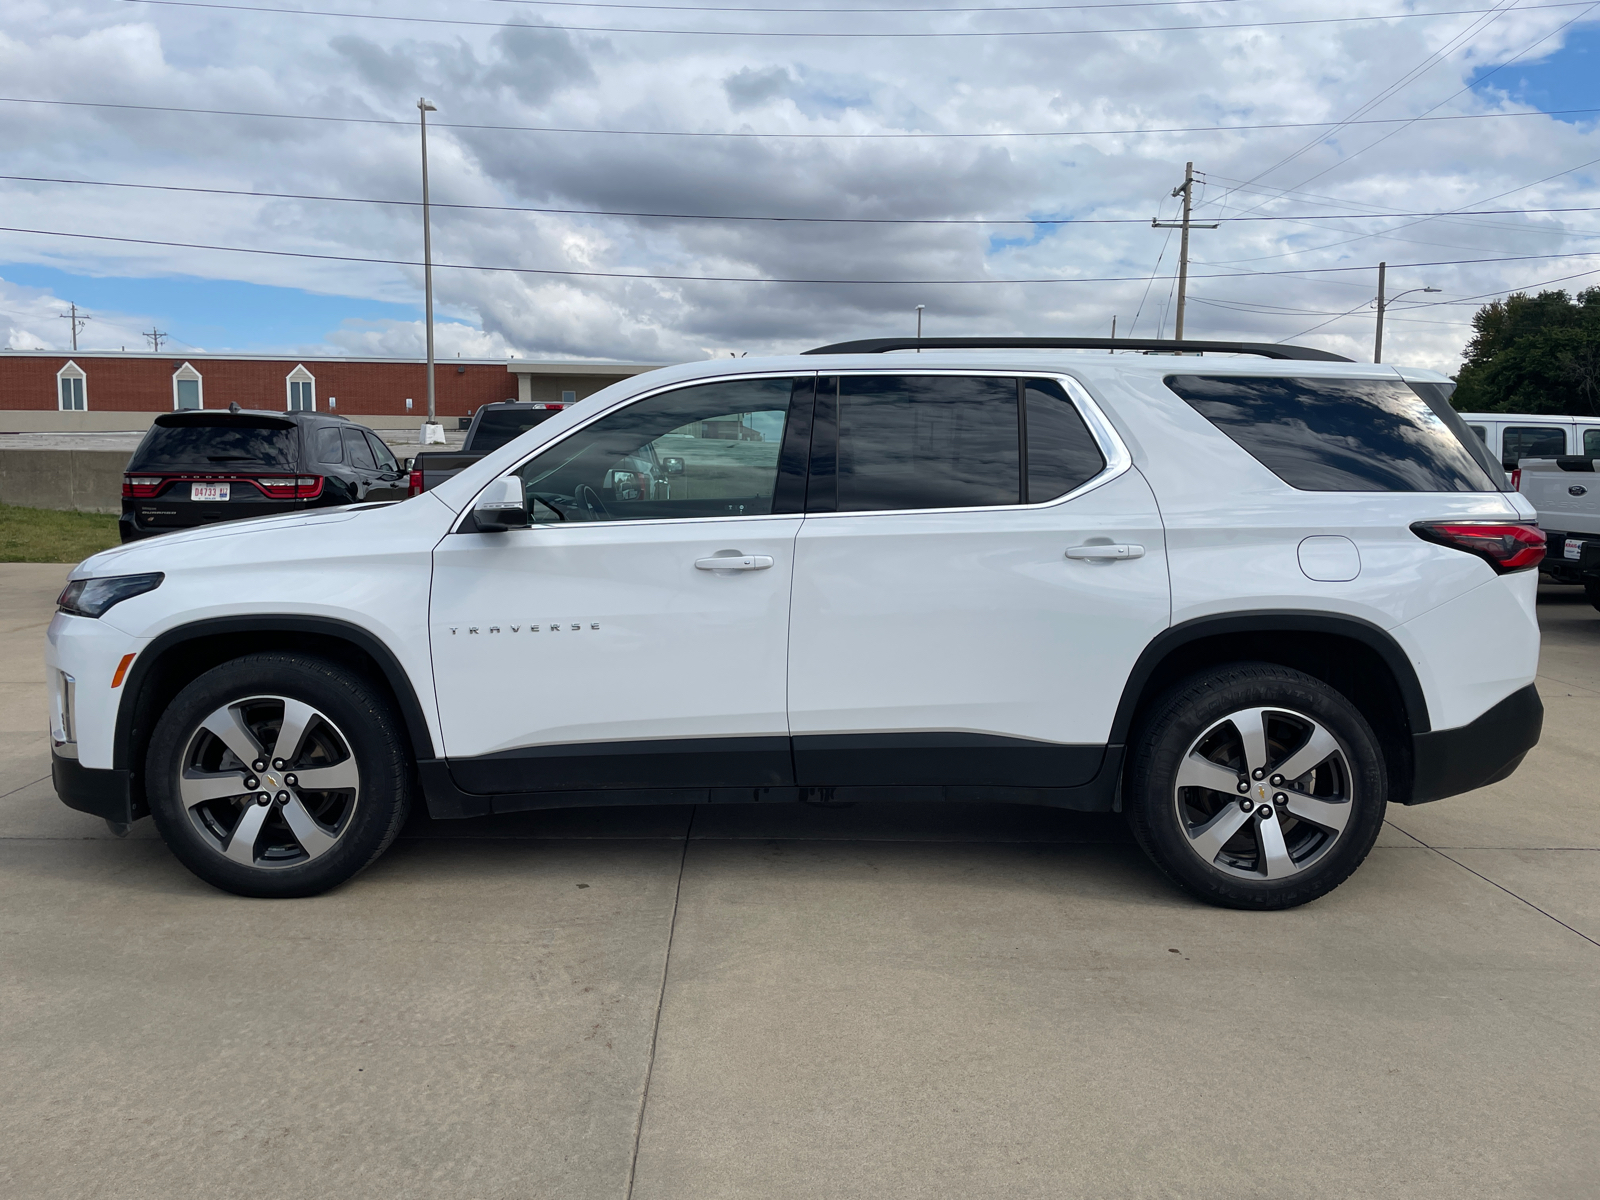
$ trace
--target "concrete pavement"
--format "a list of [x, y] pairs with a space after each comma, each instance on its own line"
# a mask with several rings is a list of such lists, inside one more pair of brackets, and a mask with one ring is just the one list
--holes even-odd
[[1396, 809], [1368, 864], [1329, 898], [1286, 914], [1243, 914], [1200, 907], [1169, 889], [1111, 820], [1038, 810], [879, 806], [594, 810], [413, 826], [378, 865], [329, 897], [261, 903], [215, 893], [175, 864], [144, 821], [125, 842], [56, 802], [49, 785], [39, 636], [68, 567], [0, 566], [0, 623], [11, 651], [0, 664], [0, 1080], [0, 1193], [22, 1197], [1100, 1197], [1582, 1197], [1600, 1192], [1599, 1108], [1600, 828], [1594, 797], [1600, 691], [1600, 616], [1569, 589], [1544, 589], [1546, 738], [1517, 775], [1490, 790], [1414, 809]]

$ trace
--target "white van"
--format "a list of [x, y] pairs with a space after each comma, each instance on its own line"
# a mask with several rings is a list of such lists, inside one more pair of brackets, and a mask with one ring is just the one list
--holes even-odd
[[1600, 418], [1504, 413], [1461, 413], [1462, 418], [1485, 443], [1507, 471], [1513, 470], [1521, 458], [1542, 458], [1569, 455], [1600, 455]]

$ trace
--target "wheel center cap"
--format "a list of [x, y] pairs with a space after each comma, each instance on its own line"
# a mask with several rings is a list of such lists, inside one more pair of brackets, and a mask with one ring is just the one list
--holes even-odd
[[279, 777], [271, 771], [263, 773], [263, 780], [268, 790], [277, 790], [281, 788], [282, 784]]

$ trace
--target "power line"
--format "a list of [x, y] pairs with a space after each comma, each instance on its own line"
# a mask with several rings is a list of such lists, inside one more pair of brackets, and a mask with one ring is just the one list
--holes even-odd
[[[730, 37], [858, 39], [879, 38], [902, 39], [959, 39], [1005, 37], [1053, 37], [1162, 32], [1244, 29], [1315, 25], [1333, 25], [1494, 13], [1501, 9], [1463, 9], [1316, 18], [1295, 18], [1265, 21], [1087, 29], [912, 31], [695, 30], [573, 25], [413, 16], [379, 13], [356, 13], [333, 10], [280, 8], [272, 6], [216, 3], [211, 0], [123, 0], [123, 2], [168, 7], [391, 22], [399, 23], [499, 29], [520, 28], [558, 32], [578, 32], [705, 37]], [[1585, 0], [1556, 0], [1527, 9], [1579, 7]]]
[[[1252, 132], [1305, 128], [1328, 129], [1342, 124], [1337, 121], [1069, 130], [940, 132], [912, 131], [873, 132], [711, 131], [622, 129], [439, 122], [432, 123], [433, 128], [491, 132], [515, 132], [641, 137], [800, 140], [952, 140], [1161, 135], [1172, 134]], [[0, 103], [8, 103], [276, 120], [292, 120], [344, 124], [413, 127], [411, 122], [392, 118], [336, 116], [323, 114], [282, 113], [169, 106], [0, 96]], [[1600, 108], [1577, 108], [1562, 110], [1457, 114], [1417, 118], [1382, 118], [1347, 121], [1342, 125], [1378, 125], [1407, 123], [1594, 115]]]
[[[1020, 226], [1092, 224], [1145, 224], [1145, 218], [1072, 217], [1068, 218], [897, 218], [685, 213], [457, 203], [431, 201], [430, 207], [470, 211], [613, 217], [645, 219], [827, 224], [969, 226], [1015, 225]], [[421, 208], [421, 200], [361, 197], [113, 181], [0, 174], [0, 180], [9, 181], [144, 190], [193, 194]], [[1457, 211], [1406, 213], [1276, 215], [1216, 218], [1218, 222], [1300, 222], [1464, 215], [1508, 215], [1600, 212], [1599, 205], [1469, 212], [1464, 214]]]
[[[434, 262], [434, 268], [542, 276], [657, 280], [679, 282], [704, 282], [898, 286], [991, 285], [1141, 282], [1141, 276], [1103, 277], [1066, 276], [1011, 279], [859, 279], [751, 276], [715, 276], [633, 272], [615, 272]], [[205, 250], [322, 261], [413, 267], [425, 265], [419, 261], [243, 247], [0, 226], [0, 232], [172, 248]], [[1470, 265], [1592, 257], [1600, 252], [1586, 251], [1549, 254], [1415, 262], [1394, 264], [1396, 269], [1448, 265]], [[1288, 271], [1236, 272], [1216, 275], [1192, 275], [1194, 279], [1293, 276], [1370, 271], [1366, 264], [1336, 267], [1304, 268]]]

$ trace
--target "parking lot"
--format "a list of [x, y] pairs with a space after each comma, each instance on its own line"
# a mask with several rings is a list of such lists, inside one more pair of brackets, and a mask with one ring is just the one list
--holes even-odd
[[1204, 908], [1169, 888], [1111, 818], [1020, 808], [809, 806], [607, 809], [412, 825], [376, 867], [324, 898], [261, 903], [219, 893], [190, 877], [142, 821], [126, 842], [54, 799], [44, 721], [42, 634], [68, 566], [0, 565], [0, 611], [9, 650], [0, 671], [0, 1114], [0, 1192], [15, 1197], [1125, 1197], [1590, 1197], [1600, 1190], [1600, 805], [1600, 617], [1573, 587], [1543, 589], [1545, 740], [1508, 782], [1427, 807], [1395, 809], [1368, 863], [1332, 896], [1300, 910], [1260, 915]]

